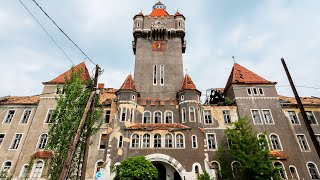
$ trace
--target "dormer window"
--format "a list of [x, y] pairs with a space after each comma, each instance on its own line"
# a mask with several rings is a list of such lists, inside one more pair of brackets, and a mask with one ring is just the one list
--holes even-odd
[[135, 95], [132, 95], [132, 100], [135, 100]]
[[181, 95], [180, 99], [181, 97], [181, 101], [184, 101], [184, 95]]

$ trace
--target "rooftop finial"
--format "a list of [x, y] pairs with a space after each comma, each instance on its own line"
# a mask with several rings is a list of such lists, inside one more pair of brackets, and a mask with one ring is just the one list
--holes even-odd
[[234, 62], [234, 65], [236, 63], [235, 58], [233, 55], [232, 58]]

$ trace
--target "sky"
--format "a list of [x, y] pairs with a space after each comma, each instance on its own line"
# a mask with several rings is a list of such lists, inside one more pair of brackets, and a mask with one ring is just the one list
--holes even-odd
[[[184, 68], [191, 77], [199, 90], [224, 87], [233, 66], [232, 56], [235, 56], [236, 62], [272, 82], [278, 82], [277, 90], [280, 95], [292, 96], [292, 91], [282, 66], [280, 59], [284, 58], [299, 92], [300, 96], [313, 96], [320, 97], [320, 87], [319, 83], [320, 71], [320, 23], [318, 19], [320, 15], [320, 1], [316, 0], [303, 1], [297, 0], [248, 0], [242, 1], [220, 0], [163, 0], [169, 14], [174, 14], [178, 9], [186, 18], [186, 35], [187, 47], [186, 52], [183, 56]], [[99, 78], [99, 83], [105, 83], [105, 87], [119, 88], [128, 74], [133, 73], [134, 59], [131, 43], [133, 39], [132, 32], [133, 23], [132, 17], [141, 11], [146, 15], [152, 12], [152, 6], [158, 1], [154, 0], [123, 0], [119, 1], [103, 0], [36, 0], [39, 4], [55, 21], [81, 48], [92, 60], [103, 68], [104, 72]], [[9, 95], [16, 96], [24, 96], [41, 94], [43, 86], [41, 82], [50, 81], [70, 68], [72, 64], [41, 28], [18, 0], [1, 0], [0, 5], [0, 65], [2, 78], [0, 78], [0, 97]], [[21, 0], [75, 64], [85, 61], [91, 74], [94, 67], [79, 51], [48, 19], [31, 0]]]

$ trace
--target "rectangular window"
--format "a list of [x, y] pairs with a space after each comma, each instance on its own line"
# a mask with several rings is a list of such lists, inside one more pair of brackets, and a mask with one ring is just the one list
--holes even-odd
[[122, 109], [121, 121], [125, 121], [126, 119], [127, 109], [125, 108]]
[[5, 134], [0, 134], [0, 146], [1, 146], [4, 140]]
[[192, 137], [192, 148], [197, 148], [198, 144], [197, 146], [197, 138], [194, 134]]
[[251, 88], [253, 89], [253, 93], [254, 95], [258, 95], [258, 93], [257, 88]]
[[216, 150], [216, 141], [215, 134], [207, 134], [207, 146], [209, 150]]
[[204, 115], [205, 123], [209, 124], [212, 123], [211, 114], [211, 110], [204, 110]]
[[252, 116], [254, 123], [255, 124], [262, 124], [261, 118], [260, 115], [259, 110], [251, 110]]
[[105, 149], [106, 147], [107, 134], [101, 134], [100, 140], [99, 149]]
[[316, 139], [318, 143], [320, 149], [320, 135], [316, 135]]
[[224, 123], [226, 124], [230, 124], [231, 122], [230, 111], [228, 110], [223, 110]]
[[262, 110], [264, 119], [265, 120], [265, 124], [273, 124], [274, 123], [273, 120], [271, 113], [271, 111], [269, 110]]
[[258, 88], [259, 93], [260, 95], [264, 95], [263, 89], [262, 88]]
[[31, 113], [31, 110], [30, 109], [26, 109], [25, 111], [24, 109], [24, 112], [22, 116], [21, 123], [22, 124], [26, 124], [27, 123]]
[[312, 111], [306, 111], [306, 114], [308, 119], [311, 125], [312, 124], [317, 124], [317, 123]]
[[111, 111], [110, 110], [106, 110], [105, 117], [105, 123], [110, 123], [110, 115]]
[[161, 65], [160, 68], [160, 84], [163, 85], [164, 85], [164, 65]]
[[251, 88], [247, 88], [247, 91], [248, 95], [252, 95], [252, 93]]
[[15, 110], [8, 110], [7, 114], [4, 120], [4, 123], [11, 123], [12, 120], [15, 113]]
[[120, 136], [118, 142], [118, 147], [121, 148], [123, 147], [123, 136]]
[[299, 122], [296, 114], [295, 111], [288, 111], [289, 116], [292, 124], [301, 124]]
[[153, 85], [157, 85], [157, 67], [155, 64], [153, 67]]
[[302, 151], [309, 151], [310, 150], [306, 139], [305, 135], [297, 135], [298, 140], [300, 147]]
[[52, 116], [54, 112], [54, 110], [50, 109], [49, 108], [45, 121], [45, 123], [51, 123], [52, 119]]
[[18, 149], [20, 142], [22, 138], [22, 134], [15, 134], [15, 135], [11, 144], [10, 149]]

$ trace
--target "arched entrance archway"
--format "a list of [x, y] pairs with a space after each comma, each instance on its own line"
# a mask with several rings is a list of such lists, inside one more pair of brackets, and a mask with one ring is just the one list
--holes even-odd
[[166, 180], [167, 173], [166, 170], [165, 166], [160, 163], [153, 163], [153, 165], [157, 168], [158, 172], [158, 180]]

